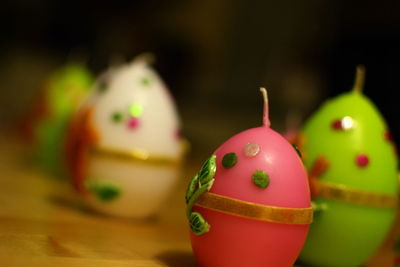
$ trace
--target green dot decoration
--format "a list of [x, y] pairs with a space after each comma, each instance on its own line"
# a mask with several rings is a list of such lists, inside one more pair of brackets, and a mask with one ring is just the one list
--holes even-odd
[[237, 162], [237, 156], [236, 154], [232, 152], [233, 153], [228, 153], [224, 155], [222, 160], [222, 164], [225, 169], [232, 168]]
[[151, 83], [150, 79], [148, 77], [144, 77], [141, 79], [141, 83], [143, 86], [147, 86], [146, 87], [150, 85]]
[[122, 121], [123, 117], [122, 113], [118, 112], [114, 112], [112, 115], [112, 119], [114, 122], [118, 122]]
[[270, 182], [270, 180], [268, 174], [261, 170], [258, 170], [254, 172], [252, 176], [253, 183], [258, 187], [262, 189], [263, 189], [267, 188]]
[[133, 118], [138, 118], [142, 115], [143, 111], [143, 109], [144, 109], [142, 105], [136, 103], [132, 104], [129, 108], [129, 112], [130, 116], [135, 117]]
[[108, 83], [106, 79], [104, 78], [103, 80], [102, 78], [99, 82], [98, 87], [97, 87], [99, 92], [103, 93], [104, 92], [108, 89]]

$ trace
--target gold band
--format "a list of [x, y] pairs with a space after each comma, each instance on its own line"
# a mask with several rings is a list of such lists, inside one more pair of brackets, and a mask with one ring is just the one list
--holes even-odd
[[[95, 146], [91, 148], [90, 153], [92, 156], [99, 157], [113, 158], [119, 160], [125, 160], [132, 161], [132, 160], [144, 163], [155, 165], [179, 165], [181, 162], [183, 157], [181, 156], [174, 158], [166, 156], [160, 155], [150, 154], [147, 150], [136, 148], [124, 151], [123, 150], [106, 147]], [[184, 155], [188, 149], [188, 142], [185, 140], [181, 142], [181, 155]]]
[[372, 207], [387, 208], [396, 208], [397, 206], [398, 199], [396, 195], [385, 194], [373, 192], [350, 188], [343, 185], [339, 185], [321, 181], [317, 181], [318, 193], [315, 197], [323, 197], [327, 199], [336, 200], [359, 205]]
[[289, 224], [306, 225], [312, 223], [313, 217], [313, 211], [312, 207], [308, 208], [287, 208], [271, 206], [267, 206], [244, 201], [231, 198], [215, 194], [209, 192], [205, 192], [200, 196], [195, 204], [197, 206], [228, 214], [253, 219], [276, 223]]

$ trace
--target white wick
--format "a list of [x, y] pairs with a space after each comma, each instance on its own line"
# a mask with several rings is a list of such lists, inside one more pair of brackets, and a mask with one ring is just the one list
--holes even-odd
[[361, 93], [363, 91], [365, 80], [365, 69], [364, 65], [358, 65], [356, 69], [356, 72], [355, 79], [353, 87], [353, 91]]
[[269, 108], [268, 97], [267, 90], [265, 88], [261, 87], [260, 90], [263, 96], [264, 102], [264, 106], [263, 121], [263, 125], [269, 127], [270, 127], [269, 112]]

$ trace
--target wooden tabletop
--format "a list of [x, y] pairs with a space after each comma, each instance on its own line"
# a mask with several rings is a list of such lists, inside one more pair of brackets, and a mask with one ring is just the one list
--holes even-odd
[[[30, 161], [22, 144], [12, 138], [0, 134], [0, 266], [55, 266], [59, 267], [68, 266], [156, 266], [187, 267], [196, 266], [188, 238], [187, 226], [184, 211], [184, 195], [187, 182], [201, 164], [200, 160], [189, 160], [174, 193], [157, 216], [149, 220], [140, 221], [107, 217], [87, 210], [80, 202], [68, 183], [54, 179], [34, 167]], [[386, 243], [382, 246], [381, 250], [367, 266], [372, 267], [393, 266], [393, 253], [392, 248], [395, 236], [399, 236], [400, 229], [394, 229]]]
[[1, 266], [120, 266], [196, 266], [191, 250], [184, 213], [184, 190], [187, 179], [183, 178], [192, 172], [186, 169], [177, 187], [176, 193], [169, 199], [159, 214], [154, 218], [144, 221], [139, 221], [107, 217], [88, 211], [81, 204], [68, 183], [57, 181], [36, 169], [28, 163], [26, 152], [21, 144], [9, 137], [0, 136], [0, 258]]

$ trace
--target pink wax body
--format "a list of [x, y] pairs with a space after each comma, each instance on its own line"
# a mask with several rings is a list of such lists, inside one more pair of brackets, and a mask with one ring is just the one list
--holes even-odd
[[[230, 138], [215, 151], [217, 166], [215, 180], [210, 192], [216, 194], [244, 201], [271, 206], [294, 208], [310, 208], [310, 194], [306, 172], [300, 158], [294, 148], [279, 134], [267, 126], [263, 126], [244, 131]], [[194, 206], [193, 211], [199, 211], [211, 227], [208, 233], [198, 236], [190, 232], [193, 251], [199, 266], [214, 267], [259, 266], [288, 267], [293, 265], [301, 250], [307, 236], [309, 225], [300, 225], [275, 223], [241, 217]], [[259, 188], [252, 182], [252, 175], [256, 170], [261, 170], [268, 174], [270, 182], [267, 188]], [[238, 162], [231, 168], [223, 168], [221, 161], [226, 153], [236, 153]], [[250, 143], [258, 144], [260, 151], [254, 156], [246, 155], [245, 148]]]

